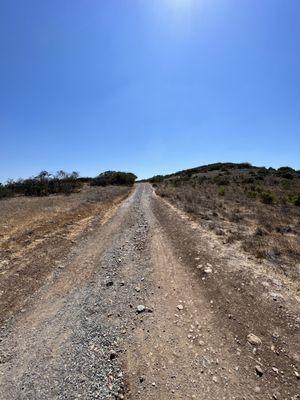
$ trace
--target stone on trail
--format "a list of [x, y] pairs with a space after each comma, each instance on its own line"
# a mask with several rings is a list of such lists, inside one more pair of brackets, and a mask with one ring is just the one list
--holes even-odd
[[137, 308], [137, 312], [140, 313], [144, 311], [145, 311], [145, 306], [143, 305], [138, 305]]
[[261, 339], [257, 336], [251, 333], [247, 335], [247, 341], [251, 344], [256, 346], [260, 346], [262, 343]]
[[183, 306], [184, 305], [180, 304], [178, 306], [177, 304], [177, 309], [182, 310], [183, 310]]
[[208, 274], [212, 273], [212, 268], [210, 266], [206, 266], [204, 269], [204, 271], [207, 275]]
[[111, 349], [110, 354], [109, 356], [110, 360], [114, 360], [117, 356], [117, 355], [116, 351], [112, 350]]
[[258, 365], [255, 366], [255, 370], [257, 374], [257, 375], [261, 377], [263, 375], [263, 371], [261, 367]]

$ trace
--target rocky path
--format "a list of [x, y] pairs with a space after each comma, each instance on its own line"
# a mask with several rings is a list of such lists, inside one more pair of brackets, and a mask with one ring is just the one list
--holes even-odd
[[280, 300], [275, 302], [262, 282], [267, 282], [270, 290], [274, 290], [272, 280], [252, 272], [251, 262], [241, 254], [232, 253], [202, 230], [155, 195], [149, 184], [139, 184], [134, 192], [107, 222], [88, 234], [68, 257], [51, 275], [45, 285], [30, 298], [25, 309], [9, 320], [1, 329], [0, 398], [4, 400], [19, 399], [213, 399], [297, 399], [299, 376], [299, 326], [296, 317], [297, 305]]

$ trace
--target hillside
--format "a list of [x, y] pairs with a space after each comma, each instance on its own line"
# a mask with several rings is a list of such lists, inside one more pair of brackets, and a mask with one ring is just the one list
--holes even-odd
[[238, 164], [230, 163], [218, 163], [180, 171], [170, 175], [153, 177], [149, 181], [153, 183], [156, 188], [156, 193], [167, 199], [202, 223], [202, 225], [213, 231], [218, 235], [223, 237], [224, 243], [238, 242], [243, 249], [261, 259], [266, 259], [273, 263], [274, 267], [293, 279], [299, 276], [300, 250], [300, 172], [288, 167], [284, 167], [277, 169], [251, 166], [247, 163]]

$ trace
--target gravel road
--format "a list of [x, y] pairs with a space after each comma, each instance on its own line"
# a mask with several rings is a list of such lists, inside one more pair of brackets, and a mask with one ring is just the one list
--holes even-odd
[[[285, 300], [277, 282], [257, 269], [255, 273], [253, 261], [227, 247], [164, 201], [156, 196], [150, 184], [137, 184], [134, 191], [108, 220], [87, 233], [75, 247], [62, 264], [57, 266], [42, 287], [31, 296], [25, 307], [1, 327], [0, 398], [4, 400], [25, 399], [208, 399], [298, 399], [299, 369], [299, 318], [297, 321], [297, 305], [293, 299]], [[276, 300], [269, 293], [274, 292], [274, 285], [278, 293]]]

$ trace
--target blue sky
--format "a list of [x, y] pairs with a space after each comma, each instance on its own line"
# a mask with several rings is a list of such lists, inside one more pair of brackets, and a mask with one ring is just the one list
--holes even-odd
[[134, 171], [140, 178], [219, 161], [248, 161], [256, 165], [300, 167], [300, 0], [25, 0], [0, 0], [0, 134], [1, 138], [0, 179], [26, 177], [45, 169], [52, 171], [60, 169], [80, 171], [81, 175], [95, 175], [108, 168]]

